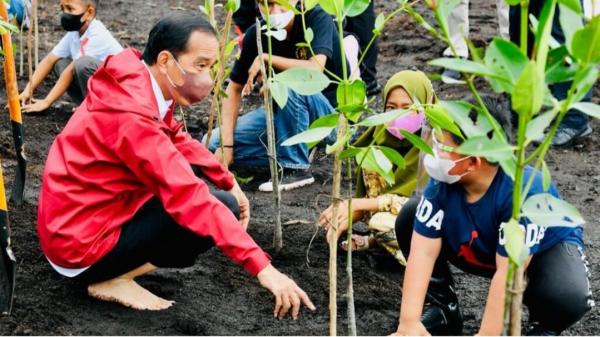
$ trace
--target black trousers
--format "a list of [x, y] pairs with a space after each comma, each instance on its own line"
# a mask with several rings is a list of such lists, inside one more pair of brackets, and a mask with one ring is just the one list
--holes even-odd
[[[551, 248], [534, 256], [527, 270], [528, 285], [524, 295], [524, 303], [528, 306], [530, 313], [530, 321], [539, 323], [543, 327], [549, 330], [560, 332], [577, 322], [593, 305], [593, 301], [588, 276], [587, 262], [582, 250], [574, 244], [566, 242], [561, 242]], [[417, 206], [419, 202], [419, 198], [412, 198], [402, 209], [396, 221], [396, 233], [399, 244], [404, 254], [408, 256]], [[443, 247], [442, 252], [435, 265], [432, 277], [446, 279], [452, 282], [451, 274], [448, 263], [449, 262], [466, 271], [472, 273], [476, 272], [453, 260], [447, 247]], [[493, 273], [476, 273], [484, 276], [491, 277]]]
[[[95, 283], [111, 279], [131, 271], [145, 264], [150, 263], [160, 268], [185, 268], [194, 265], [196, 260], [199, 255], [215, 245], [211, 238], [201, 237], [175, 222], [157, 198], [152, 198], [137, 212], [133, 218], [124, 225], [116, 246], [106, 255], [96, 263], [75, 278], [87, 284]], [[236, 199], [232, 194], [222, 191], [212, 191], [211, 193], [233, 212], [235, 216], [239, 218], [239, 207]]]

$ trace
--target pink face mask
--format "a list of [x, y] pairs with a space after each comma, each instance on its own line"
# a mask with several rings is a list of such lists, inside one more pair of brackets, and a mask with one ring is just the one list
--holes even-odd
[[411, 133], [415, 133], [417, 131], [421, 128], [425, 118], [424, 114], [420, 112], [411, 112], [389, 123], [387, 129], [388, 132], [400, 140], [404, 139], [404, 137], [399, 130], [402, 129], [407, 131]]
[[204, 71], [201, 75], [188, 74], [181, 66], [177, 60], [173, 57], [176, 65], [183, 75], [184, 81], [182, 85], [176, 85], [167, 74], [167, 78], [170, 83], [183, 98], [188, 101], [190, 105], [201, 101], [209, 95], [213, 88], [213, 81], [208, 71]]

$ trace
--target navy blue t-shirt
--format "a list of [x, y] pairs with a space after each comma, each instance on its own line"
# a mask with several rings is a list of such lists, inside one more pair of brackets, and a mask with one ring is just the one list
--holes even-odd
[[[510, 220], [512, 213], [512, 197], [514, 181], [500, 168], [488, 190], [479, 200], [470, 204], [466, 199], [465, 191], [460, 184], [447, 184], [431, 179], [417, 208], [414, 230], [418, 233], [429, 238], [442, 238], [444, 247], [452, 254], [451, 258], [476, 270], [487, 271], [495, 270], [495, 261], [496, 253], [502, 256], [507, 256], [501, 224]], [[523, 218], [520, 223], [526, 230], [526, 243], [530, 250], [531, 255], [545, 251], [561, 241], [569, 241], [583, 248], [583, 227], [543, 227], [528, 222]], [[527, 182], [531, 174], [535, 174], [532, 186], [527, 197], [540, 193], [544, 193], [541, 174], [530, 167], [526, 167], [523, 182]], [[553, 183], [547, 192], [556, 197], [561, 198], [557, 189]]]
[[[321, 54], [328, 58], [324, 67], [342, 79], [343, 75], [338, 32], [332, 17], [317, 6], [306, 13], [305, 21], [307, 29], [312, 28], [314, 38], [311, 42], [311, 46], [316, 55]], [[296, 44], [305, 41], [301, 15], [295, 15], [293, 27], [286, 40], [280, 41], [271, 37], [273, 55], [279, 56], [291, 59], [307, 60], [312, 57], [310, 50], [306, 47], [300, 47]], [[256, 28], [254, 24], [245, 32], [240, 58], [235, 62], [229, 78], [239, 84], [244, 85], [248, 79], [248, 72], [258, 53], [256, 38]], [[337, 106], [336, 99], [337, 84], [332, 83], [323, 91], [324, 95], [333, 106]], [[263, 33], [262, 38], [263, 52], [268, 53], [267, 36]]]

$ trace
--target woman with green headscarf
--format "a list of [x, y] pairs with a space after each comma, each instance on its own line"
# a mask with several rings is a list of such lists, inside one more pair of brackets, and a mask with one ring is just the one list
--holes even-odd
[[[365, 147], [375, 145], [393, 148], [403, 155], [405, 162], [405, 168], [394, 166], [395, 183], [391, 186], [378, 173], [368, 170], [359, 169], [356, 196], [352, 201], [353, 220], [366, 220], [368, 224], [370, 235], [365, 236], [353, 235], [352, 249], [361, 250], [378, 246], [382, 247], [396, 258], [400, 264], [406, 265], [406, 261], [398, 246], [394, 230], [395, 220], [401, 208], [412, 194], [417, 184], [417, 178], [419, 158], [419, 150], [410, 143], [399, 131], [400, 129], [419, 135], [425, 118], [423, 114], [415, 111], [407, 114], [388, 124], [370, 128], [365, 131], [353, 145], [357, 147]], [[384, 89], [383, 96], [385, 111], [408, 108], [414, 103], [413, 98], [424, 104], [434, 103], [435, 97], [431, 82], [423, 72], [406, 70], [397, 73], [389, 79]], [[348, 216], [348, 201], [343, 201], [340, 205], [338, 216], [339, 229], [338, 236], [342, 235], [347, 228]], [[320, 215], [319, 224], [327, 230], [331, 222], [332, 210], [331, 206]], [[342, 248], [347, 249], [347, 242], [343, 241]]]

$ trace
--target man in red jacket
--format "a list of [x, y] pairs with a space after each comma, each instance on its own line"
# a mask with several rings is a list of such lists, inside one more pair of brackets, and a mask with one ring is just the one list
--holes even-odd
[[[296, 319], [302, 302], [311, 309], [315, 309], [307, 295], [290, 279], [272, 266], [269, 258], [245, 231], [250, 218], [249, 202], [233, 177], [206, 148], [189, 136], [173, 118], [173, 109], [175, 102], [186, 106], [203, 100], [212, 90], [210, 71], [218, 52], [218, 43], [211, 25], [201, 17], [181, 13], [163, 17], [151, 31], [144, 54], [131, 48], [107, 58], [90, 80], [87, 97], [55, 140], [50, 150], [44, 172], [38, 212], [38, 230], [42, 249], [53, 268], [63, 275], [79, 279], [89, 284], [88, 293], [95, 298], [117, 302], [136, 309], [160, 310], [170, 307], [174, 303], [156, 296], [136, 283], [133, 278], [159, 268], [181, 268], [193, 265], [198, 255], [214, 245], [253, 275], [276, 296], [275, 316], [282, 318], [289, 310]], [[208, 180], [221, 190], [211, 191], [203, 179]]]

